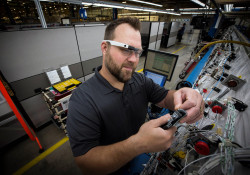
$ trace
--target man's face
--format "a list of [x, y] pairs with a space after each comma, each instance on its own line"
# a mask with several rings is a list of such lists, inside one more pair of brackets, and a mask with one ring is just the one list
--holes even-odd
[[109, 72], [119, 81], [124, 83], [131, 79], [132, 75], [135, 71], [137, 63], [136, 65], [136, 63], [124, 61], [121, 65], [118, 65], [118, 63], [116, 63], [115, 58], [113, 58], [111, 54], [109, 54], [110, 51], [108, 50], [108, 54], [106, 56], [105, 61], [105, 65]]
[[[134, 53], [130, 56], [129, 57], [124, 54], [124, 48], [109, 45], [106, 53], [104, 58], [104, 62], [105, 66], [110, 73], [119, 81], [124, 83], [131, 79], [132, 76], [135, 71], [137, 65], [139, 61], [139, 60]], [[132, 27], [127, 24], [122, 24], [116, 28], [115, 31], [115, 38], [112, 40], [119, 42], [127, 44], [132, 46], [136, 48], [140, 48], [141, 50], [141, 38], [140, 33], [139, 31], [135, 31]]]

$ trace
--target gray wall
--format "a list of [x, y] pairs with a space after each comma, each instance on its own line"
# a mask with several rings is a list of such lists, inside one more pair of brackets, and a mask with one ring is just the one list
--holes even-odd
[[151, 26], [150, 34], [149, 47], [147, 48], [152, 49], [154, 50], [156, 46], [157, 36], [159, 26], [159, 22], [153, 22], [152, 21]]
[[141, 22], [141, 28], [140, 33], [143, 34], [149, 34], [150, 28], [150, 22]]
[[163, 32], [164, 24], [164, 22], [151, 22], [150, 38], [149, 43], [149, 47], [148, 47], [149, 49], [158, 50], [160, 49], [161, 40]]
[[160, 21], [159, 26], [157, 34], [156, 47], [155, 49], [158, 50], [160, 49], [161, 40], [163, 32], [164, 24], [166, 22], [161, 22]]
[[81, 57], [82, 61], [90, 60], [91, 59], [102, 56], [102, 53], [100, 48], [101, 44], [102, 41], [104, 37], [104, 33], [106, 26], [98, 26], [94, 27], [76, 27], [76, 32], [79, 45], [79, 49], [81, 54]]
[[175, 44], [177, 36], [177, 35], [179, 28], [179, 22], [171, 22], [171, 26], [168, 42], [167, 47], [169, 47]]
[[24, 31], [8, 32], [0, 33], [0, 38], [1, 42], [0, 46], [1, 56], [1, 61], [0, 68], [5, 77], [10, 83], [15, 81], [39, 74], [43, 73], [45, 69], [54, 68], [58, 68], [60, 65], [65, 64], [70, 65], [75, 63], [80, 62], [74, 30], [73, 28], [60, 28], [56, 29], [34, 30]]

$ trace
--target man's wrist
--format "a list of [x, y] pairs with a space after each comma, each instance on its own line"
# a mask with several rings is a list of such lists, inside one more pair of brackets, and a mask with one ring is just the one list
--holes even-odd
[[138, 155], [146, 152], [146, 147], [143, 143], [141, 139], [138, 137], [141, 137], [137, 134], [134, 135], [129, 138], [129, 143], [130, 141], [133, 150], [136, 155]]

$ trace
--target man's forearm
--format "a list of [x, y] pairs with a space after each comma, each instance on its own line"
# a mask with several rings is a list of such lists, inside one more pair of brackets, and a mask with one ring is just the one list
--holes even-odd
[[76, 162], [81, 169], [84, 174], [107, 174], [113, 172], [117, 170], [123, 166], [135, 157], [140, 154], [144, 152], [141, 151], [143, 150], [136, 141], [134, 136], [131, 136], [131, 137], [125, 140], [111, 145], [105, 146], [99, 146], [95, 147], [88, 151], [85, 155], [81, 156], [75, 158]]

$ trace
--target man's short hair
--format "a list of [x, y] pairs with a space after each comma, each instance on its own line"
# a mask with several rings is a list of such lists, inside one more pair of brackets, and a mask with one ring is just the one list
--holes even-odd
[[136, 30], [140, 31], [141, 27], [141, 24], [138, 18], [124, 17], [126, 18], [120, 18], [111, 22], [106, 28], [104, 38], [104, 40], [113, 40], [115, 38], [114, 33], [115, 29], [120, 25], [125, 23], [130, 25], [130, 26]]

